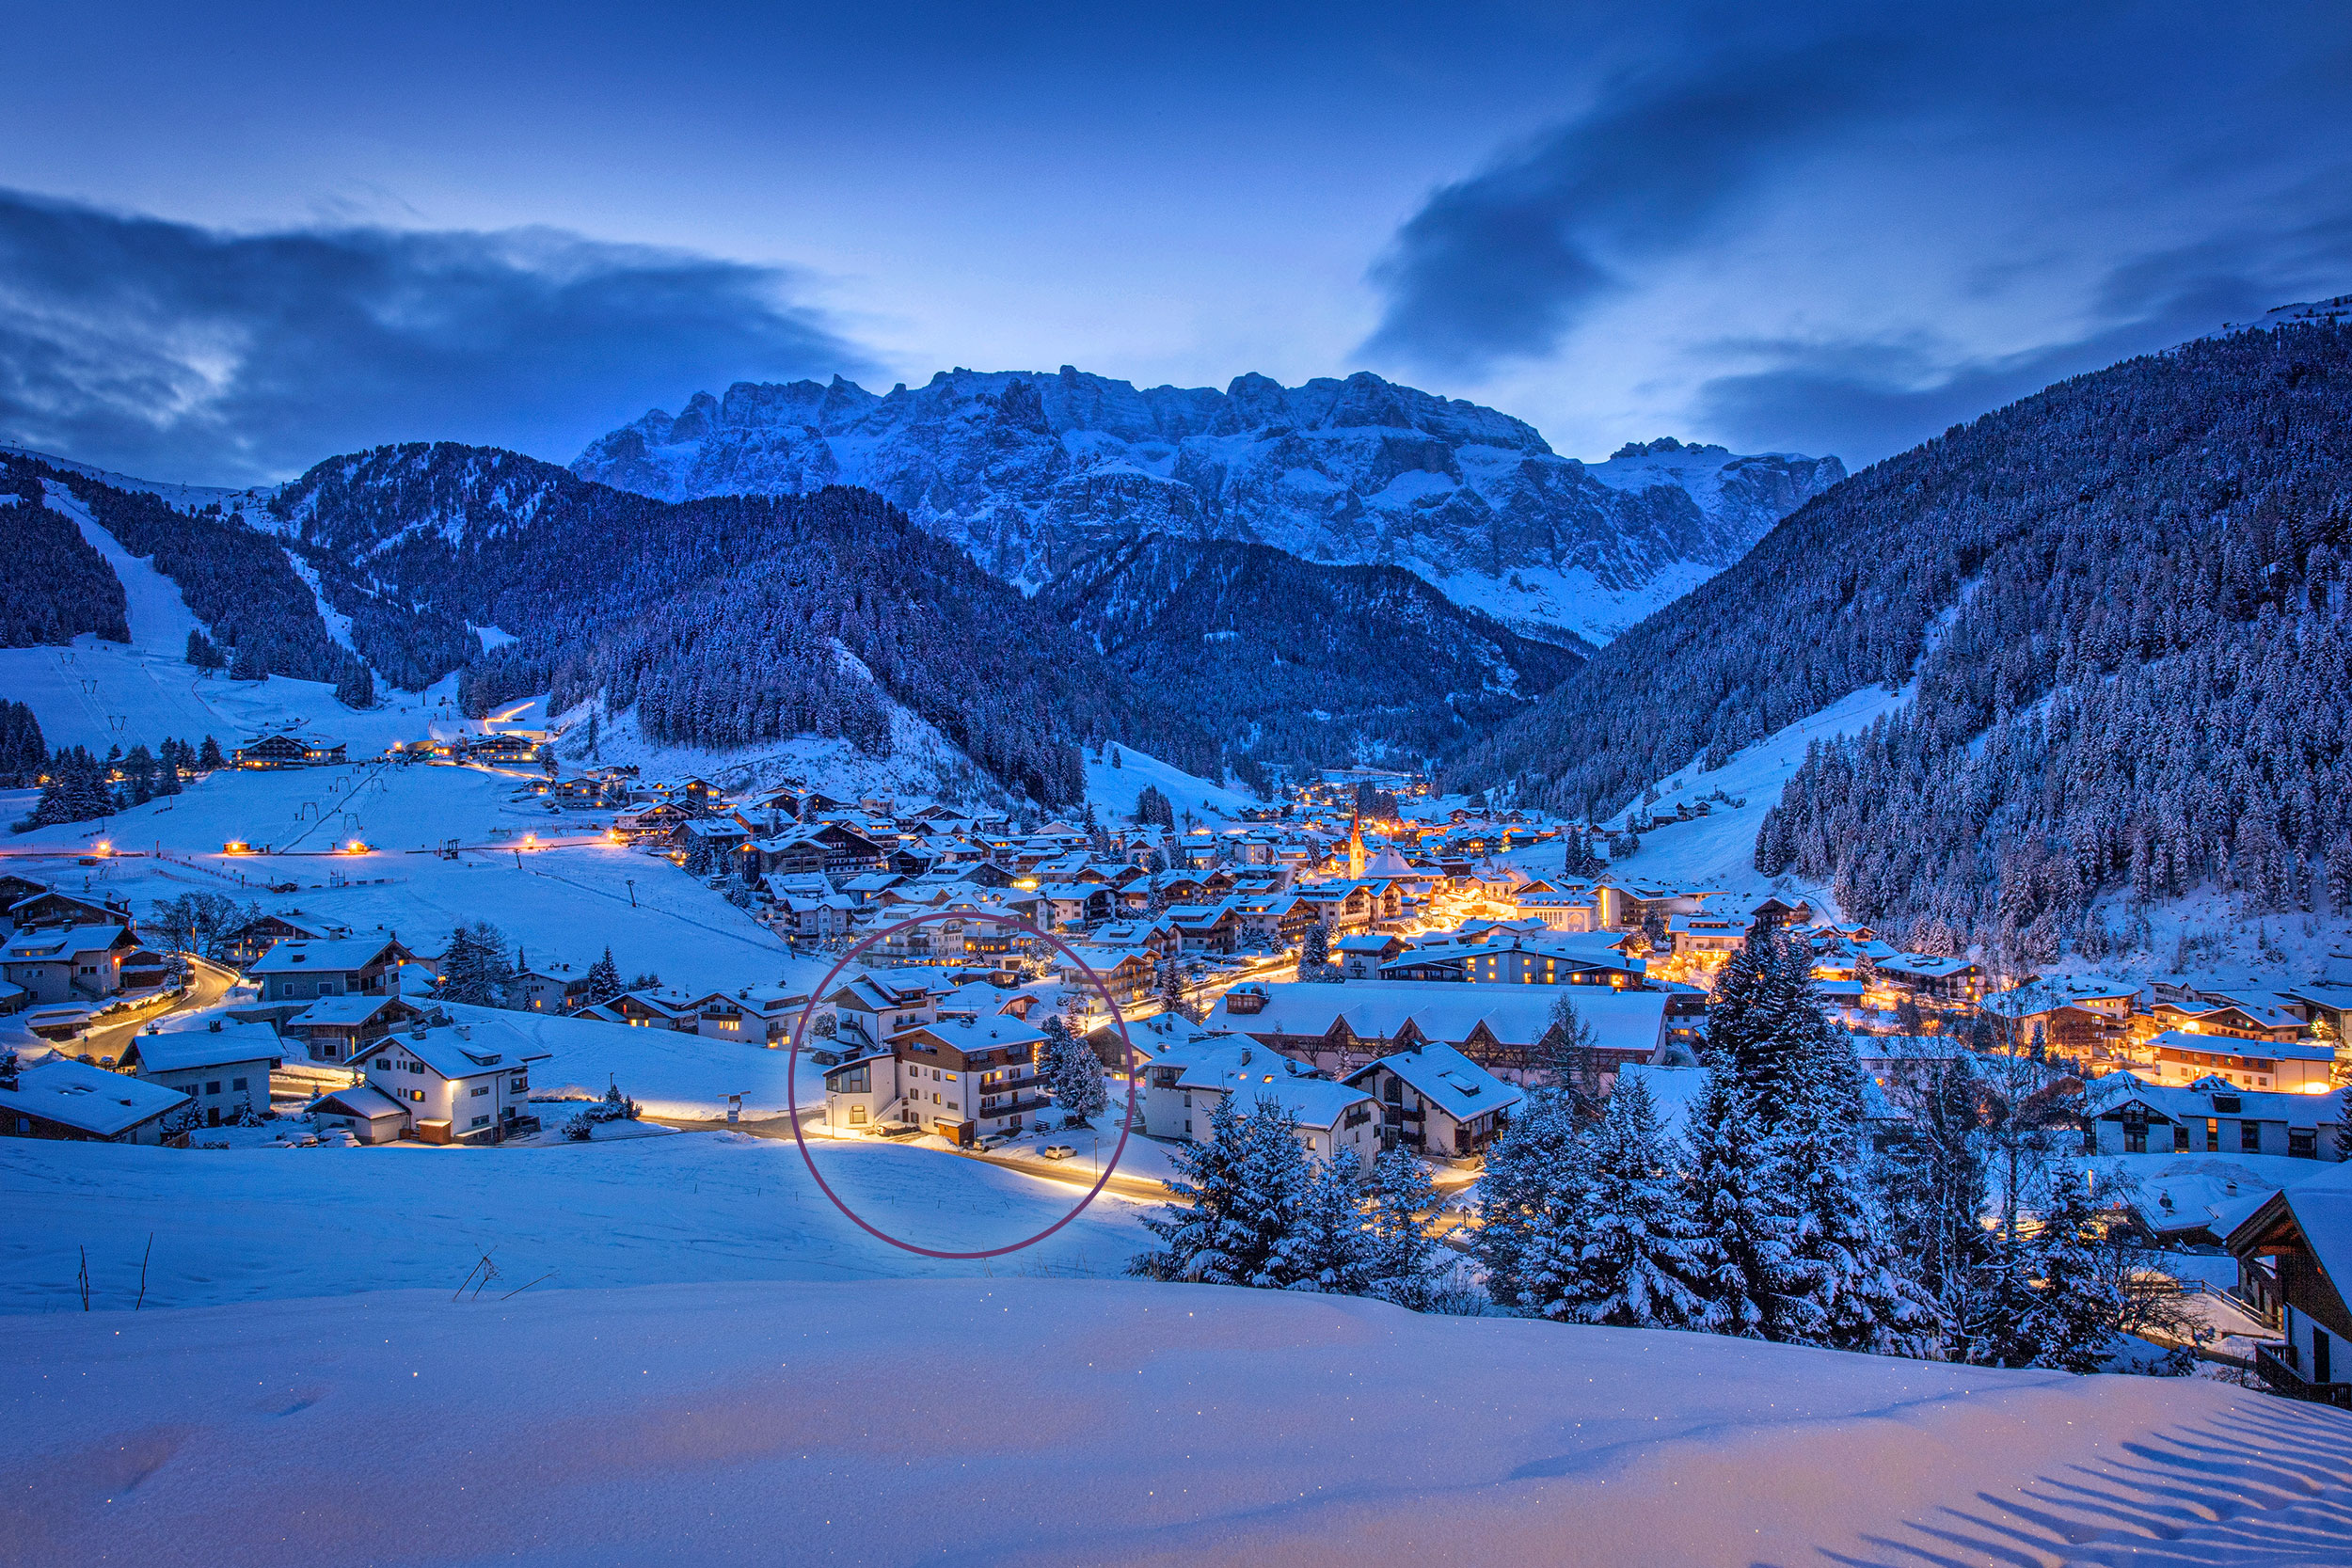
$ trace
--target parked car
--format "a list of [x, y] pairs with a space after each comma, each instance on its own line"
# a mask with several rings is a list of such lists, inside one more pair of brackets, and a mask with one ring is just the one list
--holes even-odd
[[1068, 1144], [1052, 1144], [1044, 1147], [1041, 1151], [1045, 1158], [1055, 1160], [1066, 1159], [1073, 1156], [1075, 1152], [1074, 1148]]

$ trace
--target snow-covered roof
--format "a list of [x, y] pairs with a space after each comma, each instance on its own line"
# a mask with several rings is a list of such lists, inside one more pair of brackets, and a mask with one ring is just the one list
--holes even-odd
[[1894, 952], [1874, 958], [1874, 966], [1880, 970], [1924, 978], [1944, 978], [1957, 974], [1975, 966], [1967, 958], [1912, 953]]
[[407, 1109], [385, 1092], [367, 1083], [354, 1086], [334, 1090], [311, 1101], [304, 1110], [309, 1114], [334, 1114], [340, 1112], [371, 1120], [405, 1115]]
[[1449, 1044], [1430, 1043], [1382, 1057], [1349, 1075], [1343, 1082], [1359, 1085], [1384, 1068], [1459, 1122], [1518, 1105], [1526, 1099], [1524, 1091], [1495, 1077]]
[[1599, 987], [1516, 986], [1383, 980], [1326, 984], [1308, 982], [1264, 984], [1265, 1006], [1259, 1012], [1229, 1012], [1230, 996], [1221, 999], [1207, 1022], [1211, 1027], [1246, 1035], [1325, 1036], [1342, 1019], [1358, 1037], [1392, 1039], [1409, 1021], [1423, 1037], [1456, 1044], [1468, 1040], [1482, 1022], [1498, 1042], [1532, 1045], [1549, 1029], [1552, 1006], [1564, 993], [1595, 1032], [1601, 1048], [1619, 1051], [1652, 1051], [1661, 1037], [1668, 992]]
[[49, 1059], [20, 1068], [14, 1088], [0, 1088], [0, 1115], [24, 1113], [102, 1137], [112, 1137], [142, 1125], [189, 1101], [189, 1096], [155, 1084], [54, 1054]]
[[2148, 1043], [2154, 1047], [2230, 1056], [2250, 1061], [2291, 1060], [2324, 1062], [2333, 1060], [2333, 1048], [2321, 1041], [2265, 1041], [2173, 1029], [2158, 1034]]
[[403, 1053], [423, 1063], [443, 1078], [461, 1079], [522, 1069], [529, 1062], [549, 1059], [551, 1053], [534, 1046], [528, 1035], [511, 1026], [480, 1022], [430, 1028], [421, 1032], [412, 1030], [390, 1034], [369, 1048], [373, 1055]]
[[2012, 1020], [2053, 1010], [2080, 1001], [2122, 999], [2136, 996], [2141, 988], [2137, 983], [2090, 975], [2084, 976], [2049, 976], [1983, 996], [1979, 1005], [1983, 1009]]
[[[2085, 1087], [2085, 1112], [2093, 1117], [2105, 1116], [2134, 1101], [2170, 1121], [2193, 1123], [2218, 1117], [2277, 1121], [2305, 1128], [2338, 1120], [2343, 1115], [2342, 1095], [2241, 1089], [2222, 1079], [2210, 1077], [2189, 1085], [2152, 1085], [2126, 1070], [2094, 1078]], [[2236, 1104], [2234, 1110], [2218, 1109], [2216, 1098]]]
[[0, 951], [0, 962], [53, 961], [87, 952], [107, 950], [125, 934], [120, 925], [85, 925], [67, 927], [53, 927], [17, 932]]
[[932, 1022], [912, 1025], [888, 1037], [893, 1044], [927, 1035], [969, 1055], [1039, 1042], [1045, 1037], [1042, 1031], [1009, 1014], [992, 1012], [966, 1017], [945, 1017]]
[[284, 1048], [275, 1030], [265, 1023], [214, 1021], [206, 1023], [136, 1036], [122, 1053], [122, 1066], [131, 1068], [135, 1055], [138, 1068], [146, 1073], [183, 1070], [265, 1060], [274, 1063], [283, 1059]]
[[350, 1027], [367, 1022], [387, 1007], [400, 1002], [401, 998], [391, 995], [347, 994], [319, 999], [287, 1022], [288, 1029], [310, 1027], [314, 1025]]
[[246, 969], [249, 975], [320, 972], [346, 972], [359, 970], [380, 958], [393, 943], [389, 939], [377, 937], [326, 941], [289, 938], [276, 942]]
[[1327, 1128], [1336, 1123], [1350, 1106], [1374, 1098], [1363, 1088], [1311, 1075], [1310, 1069], [1284, 1054], [1250, 1041], [1227, 1037], [1199, 1039], [1168, 1050], [1157, 1058], [1160, 1063], [1182, 1066], [1179, 1086], [1185, 1089], [1241, 1095], [1244, 1107], [1259, 1098], [1271, 1099], [1288, 1107], [1296, 1124]]

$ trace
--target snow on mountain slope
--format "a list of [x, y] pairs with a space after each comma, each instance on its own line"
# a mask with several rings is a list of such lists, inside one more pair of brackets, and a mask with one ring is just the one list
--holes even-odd
[[[1862, 731], [1878, 718], [1895, 712], [1912, 699], [1910, 687], [1895, 692], [1874, 686], [1853, 693], [1739, 752], [1719, 770], [1704, 771], [1697, 756], [1673, 774], [1655, 782], [1658, 800], [1645, 806], [1639, 800], [1604, 825], [1618, 830], [1636, 815], [1668, 816], [1677, 807], [1708, 801], [1708, 816], [1660, 825], [1643, 836], [1636, 854], [1613, 867], [1622, 878], [1690, 888], [1718, 889], [1746, 898], [1771, 892], [1803, 894], [1819, 910], [1835, 914], [1836, 904], [1829, 890], [1787, 878], [1765, 878], [1754, 868], [1756, 838], [1765, 813], [1779, 801], [1785, 784], [1804, 760], [1810, 742]], [[1548, 846], [1508, 857], [1531, 870], [1558, 875], [1564, 847]], [[1713, 798], [1717, 790], [1743, 803], [1735, 806]]]
[[1845, 475], [1836, 458], [1746, 456], [1664, 440], [1629, 447], [1607, 463], [1588, 465], [1555, 454], [1533, 427], [1494, 410], [1394, 385], [1366, 372], [1287, 388], [1260, 374], [1239, 376], [1225, 389], [1133, 387], [1064, 366], [1058, 373], [942, 372], [925, 388], [878, 396], [850, 382], [734, 385], [723, 399], [698, 392], [677, 417], [658, 409], [593, 443], [572, 466], [579, 475], [667, 499], [731, 493], [800, 493], [840, 482], [871, 487], [1004, 578], [1035, 587], [1110, 535], [1252, 539], [1316, 562], [1402, 564], [1520, 628], [1565, 629], [1601, 641], [1737, 557], [1786, 513]]
[[1106, 819], [1122, 820], [1133, 816], [1140, 793], [1146, 786], [1155, 787], [1168, 799], [1180, 823], [1187, 810], [1207, 823], [1237, 819], [1241, 810], [1259, 803], [1244, 791], [1233, 790], [1195, 776], [1128, 747], [1118, 747], [1120, 765], [1113, 768], [1107, 760], [1097, 762], [1090, 752], [1084, 754], [1087, 798]]
[[[0, 1528], [19, 1562], [235, 1562], [253, 1568], [352, 1560], [761, 1563], [1287, 1564], [1294, 1568], [1541, 1562], [1579, 1568], [1740, 1568], [1761, 1563], [2323, 1564], [2352, 1533], [2352, 1418], [2208, 1382], [2005, 1371], [1886, 1360], [1702, 1336], [1429, 1316], [1352, 1298], [1085, 1279], [862, 1280], [532, 1291], [452, 1302], [464, 1263], [452, 1234], [435, 1290], [167, 1311], [64, 1312], [17, 1320], [0, 1373]], [[695, 1251], [750, 1274], [776, 1214], [776, 1198], [721, 1216]], [[288, 1164], [531, 1166], [563, 1156], [309, 1153], [259, 1156]], [[307, 1259], [349, 1224], [328, 1204], [295, 1213], [279, 1244]], [[607, 1191], [593, 1191], [570, 1256], [627, 1245]], [[500, 1251], [501, 1286], [529, 1280], [520, 1248]], [[62, 1308], [71, 1249], [53, 1267]], [[437, 1527], [405, 1528], [429, 1499]]]

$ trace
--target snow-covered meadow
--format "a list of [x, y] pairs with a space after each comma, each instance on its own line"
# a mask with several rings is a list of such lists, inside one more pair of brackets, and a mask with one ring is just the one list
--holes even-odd
[[0, 1374], [0, 1535], [14, 1561], [49, 1564], [130, 1558], [161, 1562], [791, 1562], [1452, 1564], [2000, 1564], [2266, 1565], [2340, 1563], [2352, 1530], [2352, 1424], [2343, 1415], [2210, 1384], [1965, 1369], [1667, 1333], [1426, 1317], [1364, 1300], [1112, 1281], [1001, 1278], [675, 1285], [468, 1296], [436, 1289], [210, 1307], [18, 1319]]

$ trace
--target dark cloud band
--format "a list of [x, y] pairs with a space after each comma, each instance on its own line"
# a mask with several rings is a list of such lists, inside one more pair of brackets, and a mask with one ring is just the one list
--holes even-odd
[[684, 385], [861, 370], [868, 358], [793, 294], [804, 280], [779, 269], [597, 242], [542, 229], [491, 233], [358, 228], [241, 235], [0, 192], [0, 437], [131, 472], [240, 483], [285, 475], [328, 454], [390, 440], [449, 438], [493, 442], [564, 461], [587, 437]]

